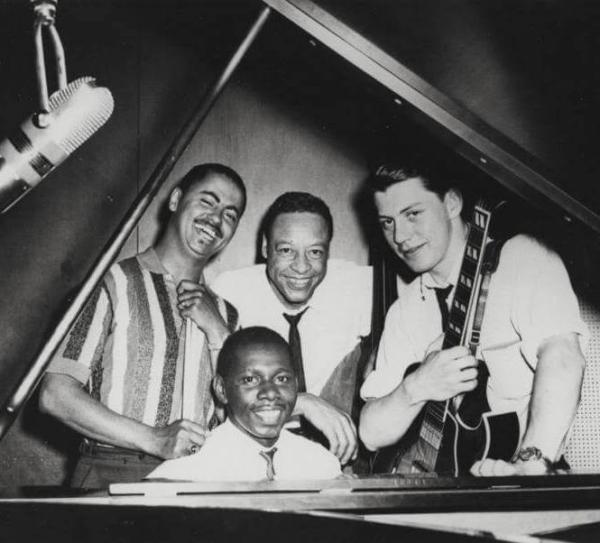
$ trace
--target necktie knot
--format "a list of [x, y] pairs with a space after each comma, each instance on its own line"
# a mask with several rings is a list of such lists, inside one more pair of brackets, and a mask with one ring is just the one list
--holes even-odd
[[274, 447], [268, 450], [263, 450], [259, 451], [259, 455], [264, 458], [267, 464], [266, 467], [266, 478], [269, 480], [274, 480], [275, 475], [274, 462], [273, 464], [274, 455], [278, 448]]
[[308, 308], [308, 307], [302, 311], [298, 313], [294, 314], [283, 313], [283, 315], [286, 320], [290, 325], [291, 326], [297, 326], [301, 318], [304, 314]]

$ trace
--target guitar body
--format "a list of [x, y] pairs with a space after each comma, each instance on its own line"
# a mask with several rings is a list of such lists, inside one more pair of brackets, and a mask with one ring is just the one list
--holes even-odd
[[[495, 459], [510, 460], [518, 447], [519, 439], [519, 421], [515, 412], [496, 414], [491, 413], [486, 395], [486, 390], [489, 373], [485, 364], [480, 361], [478, 384], [475, 390], [465, 394], [457, 412], [448, 412], [439, 450], [430, 445], [427, 441], [419, 438], [419, 432], [423, 423], [423, 411], [415, 420], [408, 431], [398, 443], [378, 450], [374, 455], [371, 465], [371, 473], [396, 473], [405, 474], [434, 473], [453, 476], [466, 475], [475, 461], [487, 458]], [[408, 367], [407, 374], [415, 370], [418, 364]], [[428, 458], [435, 458], [435, 463], [427, 463]]]

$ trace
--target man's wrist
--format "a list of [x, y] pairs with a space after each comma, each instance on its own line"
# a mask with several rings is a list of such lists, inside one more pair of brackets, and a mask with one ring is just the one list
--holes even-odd
[[148, 425], [144, 425], [140, 432], [140, 440], [137, 448], [146, 453], [160, 458], [164, 458], [161, 443], [157, 435], [156, 427], [153, 427]]
[[404, 378], [401, 384], [401, 386], [408, 401], [409, 405], [416, 405], [424, 402], [424, 400], [421, 396], [419, 389], [418, 382], [413, 372]]
[[[556, 473], [560, 469], [564, 469], [561, 462], [555, 462], [543, 454], [542, 450], [535, 446], [528, 446], [526, 447], [521, 447], [514, 455], [511, 460], [511, 463], [532, 466], [531, 471], [541, 473], [552, 474]], [[539, 471], [533, 467], [534, 465], [543, 466], [543, 469]]]
[[224, 324], [222, 326], [218, 326], [216, 330], [207, 331], [206, 335], [208, 342], [208, 346], [209, 350], [220, 350], [225, 340], [229, 335], [229, 331]]

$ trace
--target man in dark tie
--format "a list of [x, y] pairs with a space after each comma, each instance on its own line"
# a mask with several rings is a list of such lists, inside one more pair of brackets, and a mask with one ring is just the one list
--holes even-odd
[[299, 378], [299, 393], [295, 414], [303, 417], [326, 437], [331, 451], [345, 464], [355, 457], [357, 449], [356, 429], [351, 417], [355, 395], [357, 366], [361, 353], [361, 338], [370, 334], [372, 276], [370, 267], [329, 258], [330, 243], [333, 235], [333, 220], [328, 206], [314, 195], [303, 192], [289, 192], [279, 196], [266, 212], [262, 225], [262, 254], [267, 263], [223, 273], [213, 285], [214, 290], [237, 308], [241, 327], [257, 325], [269, 327], [288, 339], [292, 352], [292, 360]]
[[[398, 443], [428, 402], [444, 402], [474, 389], [483, 375], [482, 367], [464, 346], [454, 346], [440, 350], [449, 312], [459, 282], [469, 284], [461, 270], [469, 228], [461, 214], [463, 207], [462, 192], [450, 181], [451, 176], [430, 163], [381, 165], [369, 181], [383, 234], [392, 250], [416, 276], [389, 309], [379, 347], [375, 370], [367, 377], [360, 393], [366, 402], [361, 414], [360, 435], [367, 447], [375, 450]], [[559, 256], [530, 236], [518, 235], [507, 240], [502, 249], [497, 269], [491, 277], [478, 353], [489, 371], [489, 380], [484, 393], [492, 413], [515, 412], [519, 421], [518, 443], [513, 458], [477, 460], [470, 470], [475, 475], [537, 474], [550, 471], [563, 453], [577, 408], [585, 363], [581, 347], [587, 332], [568, 275]], [[406, 372], [415, 363], [420, 363], [415, 371]]]
[[225, 342], [219, 355], [214, 385], [216, 396], [225, 408], [227, 419], [210, 434], [202, 448], [194, 455], [167, 461], [149, 474], [148, 478], [202, 481], [239, 481], [301, 479], [328, 479], [341, 475], [340, 464], [336, 457], [319, 444], [285, 430], [283, 426], [291, 414], [297, 397], [298, 384], [292, 363], [290, 350], [285, 340], [275, 332], [265, 327], [249, 327], [233, 333]]

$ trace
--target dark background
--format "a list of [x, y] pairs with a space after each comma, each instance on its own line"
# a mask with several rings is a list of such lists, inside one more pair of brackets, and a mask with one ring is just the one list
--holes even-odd
[[[0, 216], [0, 405], [4, 405], [126, 213], [130, 205], [191, 110], [208, 87], [262, 7], [259, 1], [91, 1], [59, 0], [57, 24], [66, 49], [69, 79], [91, 74], [115, 96], [115, 111], [107, 125], [7, 214]], [[377, 235], [368, 219], [368, 204], [358, 189], [374, 162], [416, 149], [445, 159], [480, 191], [511, 199], [510, 211], [499, 221], [501, 231], [527, 230], [540, 235], [564, 256], [579, 292], [592, 302], [597, 299], [597, 236], [583, 225], [565, 222], [557, 209], [538, 209], [534, 203], [522, 201], [457, 156], [418, 122], [395, 104], [393, 95], [274, 13], [181, 164], [189, 164], [197, 157], [227, 161], [242, 173], [257, 204], [247, 211], [249, 224], [258, 223], [262, 210], [284, 186], [323, 193], [335, 212], [337, 253], [360, 260], [375, 252]], [[319, 3], [417, 72], [423, 78], [524, 150], [564, 189], [598, 214], [600, 201], [595, 185], [600, 169], [598, 146], [598, 96], [599, 10], [595, 2], [526, 1], [325, 1]], [[61, 484], [67, 457], [77, 441], [62, 425], [38, 414], [35, 396], [0, 445], [0, 484]], [[30, 3], [4, 0], [0, 7], [0, 138], [36, 109]], [[227, 253], [244, 255], [221, 266], [243, 265], [254, 259], [254, 230], [246, 222], [245, 232], [239, 232]], [[127, 243], [123, 253], [133, 253], [150, 243], [156, 231], [158, 203]]]

